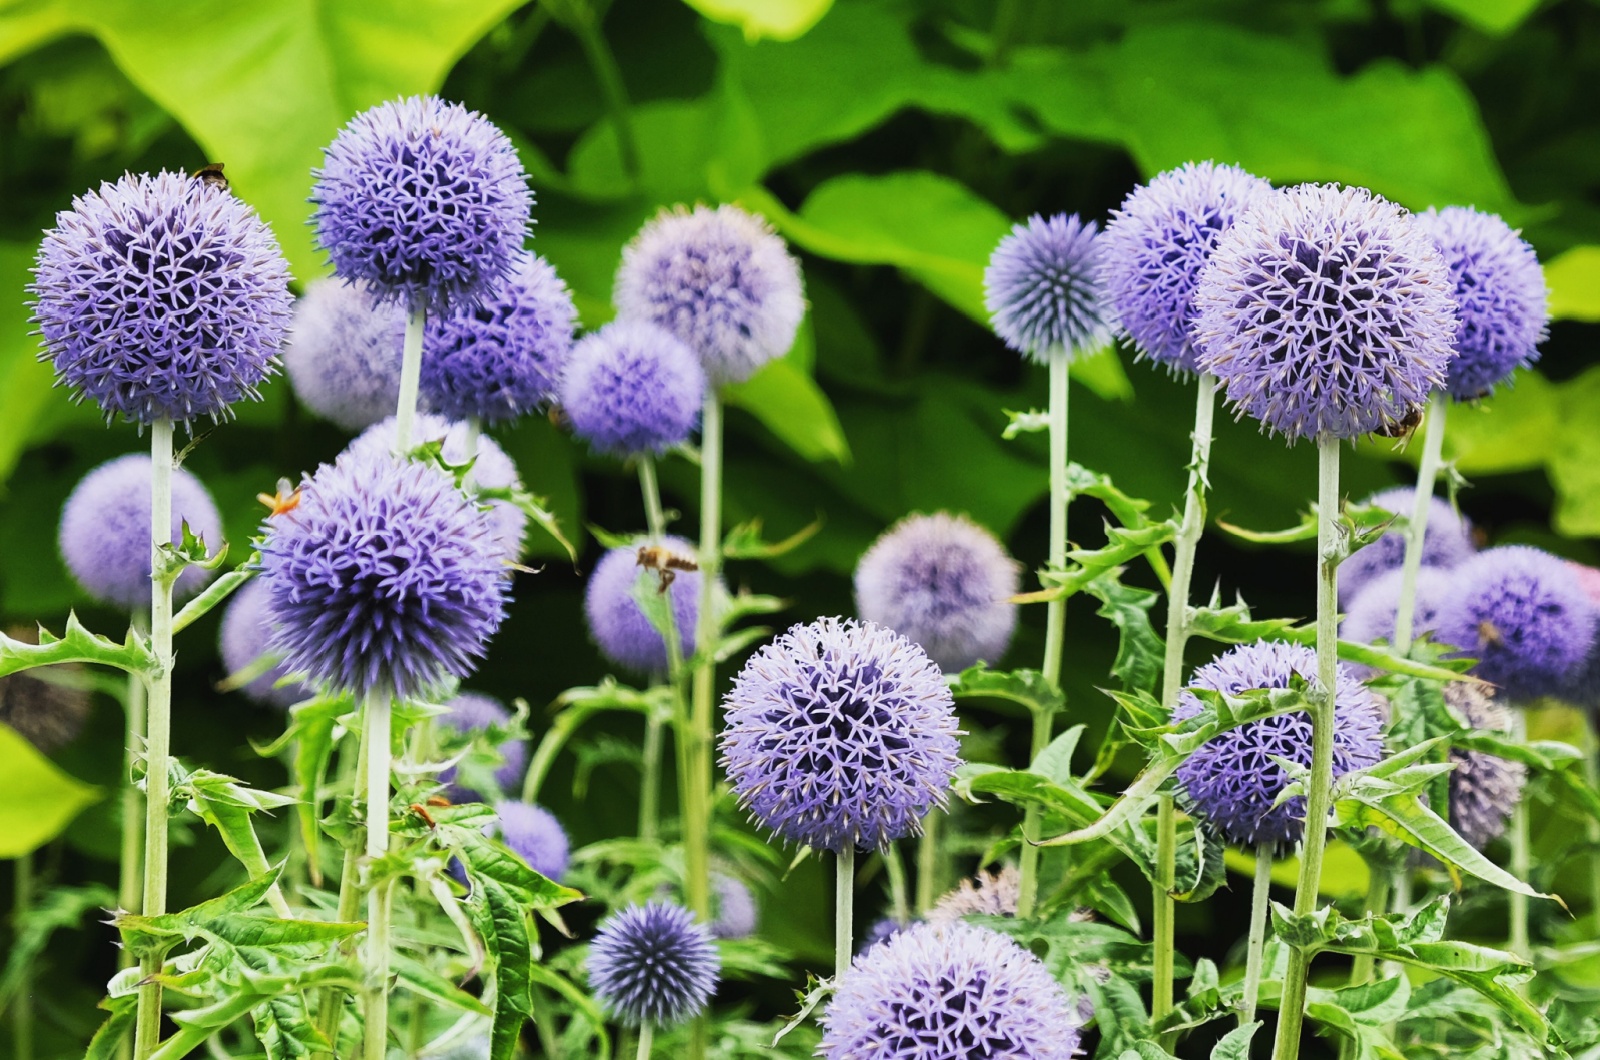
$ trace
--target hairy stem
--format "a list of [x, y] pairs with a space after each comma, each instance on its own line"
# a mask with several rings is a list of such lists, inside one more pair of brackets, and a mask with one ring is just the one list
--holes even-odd
[[905, 870], [898, 844], [890, 843], [883, 849], [882, 854], [890, 889], [892, 916], [897, 924], [904, 924], [910, 921], [910, 909]]
[[[359, 832], [346, 842], [341, 868], [337, 918], [340, 923], [353, 923], [360, 912], [359, 861], [365, 842], [364, 835]], [[346, 735], [346, 750], [341, 750], [340, 773], [340, 790], [350, 790], [354, 801], [363, 798], [367, 785], [367, 730], [364, 726], [357, 737]], [[343, 989], [331, 986], [321, 991], [317, 1015], [317, 1028], [334, 1046], [338, 1045], [338, 1033], [343, 1013]], [[332, 1060], [334, 1052], [317, 1053], [314, 1060]], [[340, 948], [349, 953], [348, 942]]]
[[[925, 915], [935, 904], [941, 892], [940, 883], [939, 836], [944, 827], [947, 811], [934, 807], [923, 821], [923, 831], [918, 843], [915, 907], [917, 913]], [[908, 921], [901, 921], [902, 925]]]
[[646, 452], [636, 457], [642, 497], [645, 509], [647, 530], [652, 543], [658, 543], [665, 534], [665, 517], [660, 495], [653, 453]]
[[1257, 849], [1251, 910], [1247, 941], [1246, 967], [1240, 1021], [1241, 1025], [1254, 1022], [1262, 974], [1271, 878], [1272, 858], [1267, 850]]
[[[1531, 872], [1531, 851], [1527, 793], [1516, 802], [1510, 824], [1511, 873], [1524, 883], [1528, 882]], [[1529, 927], [1529, 904], [1527, 895], [1510, 891], [1509, 898], [1510, 930], [1509, 946], [1512, 952], [1525, 959], [1531, 959], [1532, 954]], [[1519, 705], [1512, 708], [1513, 722], [1513, 739], [1520, 744], [1527, 743], [1527, 720], [1525, 708]]]
[[1434, 487], [1441, 461], [1448, 403], [1446, 392], [1442, 389], [1434, 392], [1430, 402], [1425, 428], [1423, 453], [1419, 468], [1413, 506], [1405, 537], [1406, 544], [1393, 641], [1394, 651], [1403, 655], [1410, 649], [1413, 639], [1416, 585], [1422, 562], [1426, 528], [1430, 512]]
[[[386, 881], [368, 885], [368, 918], [363, 995], [365, 1060], [383, 1060], [387, 1045], [387, 1017], [390, 928], [391, 884]], [[388, 853], [390, 784], [392, 745], [392, 714], [390, 697], [385, 693], [369, 696], [366, 705], [366, 792], [367, 824], [365, 849], [371, 872]]]
[[637, 1060], [649, 1060], [652, 1051], [654, 1032], [654, 1025], [648, 1021], [644, 1021], [639, 1028], [639, 1036], [636, 1054]]
[[[132, 779], [134, 764], [145, 733], [147, 687], [142, 677], [130, 673], [128, 677], [126, 699], [126, 735], [122, 801], [121, 863], [119, 887], [119, 905], [125, 912], [142, 913], [142, 829], [144, 797]], [[143, 614], [135, 614], [133, 618], [134, 635], [142, 638], [148, 634], [148, 620]], [[131, 966], [133, 957], [127, 949], [119, 950], [119, 969]]]
[[645, 734], [642, 749], [641, 785], [637, 831], [640, 841], [653, 842], [658, 838], [660, 773], [663, 737], [663, 726], [661, 717], [653, 710], [647, 715]]
[[[1388, 912], [1396, 874], [1405, 870], [1398, 865], [1374, 859], [1369, 862], [1369, 885], [1364, 901], [1363, 913], [1371, 912], [1381, 914]], [[1375, 967], [1375, 957], [1369, 953], [1360, 953], [1353, 958], [1352, 970], [1349, 982], [1353, 986], [1363, 984], [1371, 978]]]
[[426, 320], [426, 309], [416, 309], [408, 313], [405, 327], [398, 402], [396, 416], [395, 451], [402, 454], [410, 451], [418, 401], [423, 340]]
[[836, 857], [835, 983], [849, 970], [853, 955], [853, 916], [855, 849], [853, 843], [848, 842]]

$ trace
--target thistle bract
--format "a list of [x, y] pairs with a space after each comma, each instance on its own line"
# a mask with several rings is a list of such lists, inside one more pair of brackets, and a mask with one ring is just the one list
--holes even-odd
[[[639, 566], [637, 547], [621, 547], [608, 550], [594, 569], [585, 592], [585, 614], [591, 635], [604, 656], [617, 666], [643, 674], [665, 674], [669, 661], [665, 640], [640, 606], [639, 592], [661, 594], [662, 577]], [[665, 593], [670, 605], [681, 658], [688, 659], [695, 650], [701, 573], [696, 571], [677, 571]], [[694, 557], [697, 553], [690, 541], [669, 535], [658, 544], [677, 557]]]
[[719, 939], [731, 939], [746, 938], [755, 933], [758, 923], [758, 910], [754, 897], [746, 884], [736, 877], [723, 873], [714, 873], [711, 878], [713, 898], [713, 921], [711, 927], [712, 934]]
[[535, 871], [553, 881], [559, 882], [569, 865], [569, 841], [565, 831], [555, 816], [542, 807], [518, 801], [501, 801], [494, 804], [497, 821], [496, 826], [502, 841]]
[[291, 311], [288, 268], [272, 232], [253, 210], [221, 187], [174, 172], [127, 176], [76, 198], [71, 209], [57, 214], [56, 226], [45, 233], [29, 289], [43, 345], [40, 357], [53, 363], [57, 383], [97, 402], [109, 420], [117, 416], [145, 425], [164, 418], [185, 424], [197, 418], [222, 419], [237, 401], [259, 398], [258, 387], [273, 371]]
[[[229, 675], [242, 672], [255, 665], [267, 654], [276, 655], [270, 646], [272, 631], [267, 587], [258, 579], [249, 582], [233, 593], [221, 623], [219, 634], [219, 652]], [[280, 660], [238, 689], [247, 697], [258, 702], [286, 708], [312, 695], [313, 691], [298, 681], [277, 684], [288, 672]]]
[[[1528, 773], [1525, 765], [1485, 752], [1451, 747], [1449, 757], [1455, 768], [1449, 775], [1449, 819], [1451, 824], [1467, 841], [1480, 850], [1504, 832], [1511, 814], [1521, 797]], [[1468, 682], [1450, 682], [1443, 689], [1444, 698], [1473, 728], [1508, 733], [1512, 727], [1512, 719], [1508, 710]]]
[[395, 413], [399, 394], [405, 315], [398, 305], [379, 303], [364, 282], [346, 283], [333, 278], [310, 282], [298, 303], [283, 355], [284, 365], [298, 400], [316, 414], [348, 431], [360, 431]]
[[623, 458], [644, 453], [659, 454], [688, 440], [697, 425], [706, 390], [706, 377], [696, 356], [671, 333], [646, 321], [616, 321], [581, 340], [573, 351], [560, 386], [560, 402], [577, 436], [586, 440], [595, 451]]
[[[447, 712], [438, 719], [440, 724], [461, 734], [487, 730], [492, 726], [507, 727], [513, 721], [513, 714], [498, 699], [480, 693], [462, 691], [445, 704]], [[504, 761], [495, 772], [495, 781], [502, 792], [516, 791], [521, 782], [528, 760], [528, 748], [521, 739], [508, 739], [495, 745]], [[456, 783], [457, 769], [452, 765], [439, 773], [439, 781], [449, 786], [452, 802], [483, 801], [486, 794]]]
[[1085, 223], [1075, 215], [1034, 216], [1015, 226], [993, 251], [984, 275], [985, 302], [994, 332], [1013, 350], [1041, 364], [1054, 354], [1072, 358], [1110, 343], [1102, 275], [1104, 250], [1094, 222]]
[[591, 944], [587, 960], [588, 982], [604, 1009], [625, 1026], [653, 1025], [666, 1027], [690, 1019], [704, 1009], [717, 985], [721, 959], [709, 932], [687, 909], [665, 902], [652, 902], [646, 906], [629, 906], [608, 918]]
[[[1422, 550], [1422, 566], [1447, 569], [1457, 566], [1475, 553], [1471, 524], [1445, 499], [1434, 497], [1430, 499]], [[1339, 600], [1342, 605], [1350, 603], [1361, 590], [1383, 573], [1403, 567], [1406, 546], [1405, 531], [1397, 528], [1391, 530], [1353, 553], [1342, 562], [1339, 569]], [[1412, 516], [1415, 494], [1415, 487], [1399, 486], [1376, 493], [1367, 498], [1366, 504], [1387, 510], [1407, 519]]]

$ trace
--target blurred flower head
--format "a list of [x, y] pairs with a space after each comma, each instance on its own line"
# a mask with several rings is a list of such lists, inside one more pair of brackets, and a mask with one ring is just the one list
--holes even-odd
[[1093, 222], [1084, 223], [1077, 215], [1055, 215], [1045, 218], [1037, 214], [1014, 226], [993, 251], [984, 275], [985, 301], [994, 331], [1011, 349], [1040, 364], [1057, 354], [1072, 359], [1095, 350], [1111, 341], [1102, 276], [1105, 249]]
[[569, 862], [569, 840], [561, 824], [554, 815], [542, 807], [519, 801], [499, 801], [494, 804], [499, 835], [503, 842], [535, 871], [557, 883], [565, 873]]
[[1016, 867], [1007, 864], [997, 872], [981, 872], [972, 879], [963, 879], [958, 886], [942, 896], [928, 913], [928, 922], [938, 924], [949, 924], [970, 915], [1016, 917], [1020, 895], [1020, 874]]
[[[1395, 569], [1383, 573], [1366, 584], [1354, 595], [1339, 629], [1340, 639], [1363, 644], [1393, 643], [1404, 571]], [[1452, 574], [1445, 569], [1425, 566], [1419, 569], [1413, 595], [1412, 627], [1414, 638], [1430, 634], [1437, 636], [1443, 614], [1454, 588]], [[1345, 664], [1363, 679], [1373, 676], [1370, 668], [1355, 664]]]
[[405, 315], [399, 306], [377, 302], [365, 282], [348, 283], [331, 278], [311, 281], [297, 305], [282, 358], [297, 399], [317, 415], [348, 431], [360, 431], [394, 413], [398, 402]]
[[718, 939], [736, 939], [749, 937], [755, 933], [758, 925], [759, 911], [753, 895], [747, 885], [739, 879], [725, 873], [713, 873], [711, 879], [713, 910], [712, 934]]
[[[248, 582], [232, 594], [220, 625], [219, 652], [229, 675], [242, 672], [256, 664], [264, 655], [275, 654], [269, 646], [272, 634], [268, 589], [258, 578]], [[279, 687], [278, 683], [289, 672], [280, 660], [238, 689], [250, 700], [285, 708], [310, 697], [314, 692], [296, 679]]]
[[858, 956], [866, 953], [879, 944], [893, 938], [908, 927], [923, 922], [919, 919], [913, 919], [908, 924], [891, 917], [882, 917], [871, 924], [866, 931], [856, 951]]
[[[8, 726], [44, 754], [50, 754], [75, 740], [81, 733], [90, 713], [90, 694], [87, 689], [66, 679], [82, 672], [76, 663], [33, 668], [0, 677], [0, 724]], [[24, 627], [7, 630], [8, 637], [24, 643], [37, 643], [37, 630]]]
[[585, 337], [575, 347], [560, 384], [560, 402], [576, 434], [597, 451], [622, 458], [645, 453], [659, 454], [689, 439], [698, 422], [707, 387], [704, 371], [694, 353], [671, 333], [645, 320], [618, 320]]
[[[490, 696], [474, 692], [460, 692], [445, 704], [447, 712], [437, 718], [439, 724], [461, 734], [485, 731], [491, 726], [508, 727], [514, 716], [500, 701]], [[506, 739], [495, 746], [504, 761], [495, 772], [495, 780], [501, 792], [515, 792], [521, 783], [527, 764], [528, 750], [525, 742], [520, 739]], [[456, 783], [457, 769], [452, 765], [439, 773], [440, 782], [448, 785], [450, 797], [454, 802], [486, 801], [486, 794]]]
[[590, 986], [605, 1011], [625, 1026], [670, 1026], [691, 1019], [704, 1009], [717, 985], [721, 958], [709, 931], [684, 908], [664, 901], [626, 907], [605, 920], [588, 950], [587, 969]]
[[[1485, 752], [1452, 747], [1448, 755], [1455, 768], [1449, 775], [1449, 822], [1473, 846], [1481, 850], [1505, 831], [1508, 820], [1521, 797], [1528, 773], [1525, 765]], [[1444, 685], [1444, 699], [1475, 729], [1510, 732], [1513, 720], [1508, 710], [1495, 702], [1476, 686], [1464, 681], [1455, 681]]]
[[[1430, 499], [1422, 552], [1423, 567], [1447, 569], [1458, 565], [1476, 552], [1470, 523], [1447, 500], [1436, 496]], [[1402, 568], [1406, 547], [1405, 531], [1398, 526], [1347, 557], [1339, 566], [1339, 602], [1346, 605], [1374, 579], [1385, 573]], [[1392, 512], [1405, 520], [1411, 518], [1416, 487], [1398, 486], [1371, 495], [1364, 503]]]
[[[639, 565], [638, 547], [617, 547], [606, 552], [592, 572], [585, 592], [585, 614], [591, 635], [604, 656], [615, 665], [642, 674], [666, 674], [669, 661], [664, 637], [652, 624], [640, 604], [637, 593], [660, 594], [663, 576]], [[699, 570], [677, 571], [665, 593], [670, 602], [681, 658], [688, 659], [695, 651], [701, 578]], [[698, 555], [695, 546], [683, 538], [668, 535], [658, 545], [675, 556], [692, 559]]]

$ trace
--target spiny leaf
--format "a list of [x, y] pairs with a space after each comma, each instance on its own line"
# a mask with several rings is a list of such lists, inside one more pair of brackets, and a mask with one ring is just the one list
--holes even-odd
[[153, 675], [159, 666], [146, 641], [130, 629], [123, 643], [119, 644], [108, 638], [89, 632], [72, 612], [68, 617], [64, 633], [58, 638], [40, 625], [37, 645], [0, 634], [0, 677], [36, 667], [64, 663], [84, 663], [111, 666], [136, 675]]
[[1055, 714], [1065, 709], [1065, 697], [1057, 687], [1046, 680], [1039, 671], [1028, 669], [1009, 671], [989, 670], [986, 663], [980, 662], [963, 671], [951, 682], [950, 689], [955, 698], [991, 699], [1014, 703], [1022, 706], [1030, 713]]

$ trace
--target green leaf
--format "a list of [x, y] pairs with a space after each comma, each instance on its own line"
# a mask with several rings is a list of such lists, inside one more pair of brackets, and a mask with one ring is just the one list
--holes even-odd
[[401, 952], [390, 954], [390, 964], [400, 987], [420, 997], [444, 1007], [491, 1016], [493, 1011], [476, 997], [468, 993], [446, 978], [425, 965]]
[[1571, 248], [1544, 265], [1545, 279], [1550, 291], [1549, 310], [1553, 319], [1570, 319], [1593, 323], [1600, 322], [1600, 246], [1590, 245]]
[[793, 40], [805, 34], [827, 14], [834, 0], [684, 0], [688, 5], [710, 20], [740, 27], [747, 41], [754, 42], [763, 38], [781, 41]]
[[1250, 1060], [1250, 1044], [1255, 1034], [1264, 1024], [1260, 1021], [1255, 1021], [1236, 1028], [1219, 1040], [1210, 1053], [1210, 1060]]
[[1494, 36], [1503, 36], [1514, 30], [1540, 6], [1540, 0], [1426, 0], [1430, 5], [1456, 17], [1467, 24]]
[[267, 948], [329, 943], [350, 937], [363, 931], [366, 926], [363, 922], [348, 923], [294, 919], [238, 913], [230, 913], [206, 919], [197, 923], [197, 933], [205, 937], [218, 939], [238, 948]]
[[64, 634], [58, 637], [41, 626], [38, 630], [38, 644], [31, 643], [0, 634], [0, 678], [33, 667], [63, 663], [85, 663], [109, 666], [137, 674], [154, 673], [156, 661], [147, 644], [130, 629], [122, 644], [89, 632], [73, 614], [69, 614]]
[[137, 996], [130, 995], [125, 997], [103, 999], [100, 1003], [101, 1009], [109, 1009], [110, 1014], [93, 1035], [85, 1055], [85, 1060], [112, 1060], [120, 1054], [123, 1042], [133, 1033], [137, 1010]]
[[814, 380], [788, 356], [769, 363], [748, 380], [724, 388], [724, 397], [728, 404], [749, 412], [783, 442], [805, 459], [812, 461], [828, 460], [847, 465], [851, 460], [850, 448], [831, 402]]
[[260, 561], [259, 553], [253, 553], [240, 567], [225, 574], [213, 581], [183, 607], [173, 618], [173, 634], [179, 633], [195, 621], [209, 612], [257, 574], [254, 565]]
[[56, 931], [81, 927], [86, 916], [101, 909], [115, 907], [118, 896], [109, 888], [98, 883], [84, 886], [65, 886], [53, 887], [31, 905], [15, 924], [15, 932], [6, 955], [3, 974], [0, 974], [0, 1011], [8, 1007], [25, 975], [37, 957], [43, 952]]
[[1065, 710], [1065, 697], [1057, 687], [1046, 680], [1039, 671], [1028, 669], [1009, 671], [989, 670], [986, 663], [979, 662], [960, 673], [950, 685], [953, 697], [1004, 701], [1020, 705], [1030, 714], [1040, 713], [1053, 714]]
[[258, 904], [278, 881], [284, 866], [280, 863], [263, 874], [253, 877], [234, 889], [182, 911], [155, 916], [121, 913], [113, 921], [123, 936], [124, 945], [136, 955], [163, 951], [180, 940], [194, 937], [204, 923], [227, 915], [244, 912]]
[[[7, 425], [0, 439], [0, 484], [8, 478], [18, 458], [30, 440], [32, 426], [51, 400], [60, 398], [53, 391], [53, 373], [50, 367], [38, 361], [39, 343], [31, 334], [28, 305], [19, 293], [31, 279], [29, 270], [33, 263], [36, 247], [29, 245], [0, 241], [0, 289], [14, 294], [0, 301], [0, 421]], [[6, 39], [7, 24], [17, 17], [0, 15], [0, 40]], [[7, 49], [0, 44], [0, 54]]]
[[0, 858], [15, 858], [32, 852], [61, 834], [80, 812], [103, 797], [101, 790], [66, 773], [9, 726], [0, 722], [0, 775], [6, 778], [9, 788], [7, 796], [0, 803]]
[[1089, 582], [1084, 591], [1102, 602], [1096, 614], [1107, 619], [1119, 629], [1119, 647], [1111, 670], [1125, 691], [1154, 691], [1164, 669], [1164, 643], [1151, 624], [1150, 611], [1161, 595], [1155, 592], [1122, 584], [1117, 570]]
[[533, 870], [519, 857], [503, 845], [486, 837], [475, 827], [463, 827], [439, 821], [436, 830], [442, 843], [457, 853], [466, 865], [470, 879], [493, 880], [498, 888], [512, 895], [528, 910], [552, 910], [583, 898], [582, 893], [554, 882]]
[[532, 951], [523, 913], [511, 893], [493, 878], [478, 878], [467, 902], [469, 913], [483, 938], [494, 964], [494, 1015], [490, 1059], [511, 1060], [522, 1027], [533, 1015], [530, 994]]

